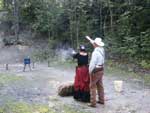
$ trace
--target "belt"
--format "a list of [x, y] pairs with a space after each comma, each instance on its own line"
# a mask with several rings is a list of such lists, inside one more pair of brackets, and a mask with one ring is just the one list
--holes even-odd
[[98, 71], [103, 71], [104, 68], [102, 67], [104, 66], [97, 68], [93, 68], [95, 69], [91, 72], [93, 73], [100, 72]]
[[97, 65], [96, 68], [103, 68], [103, 65]]
[[86, 64], [82, 64], [84, 65], [78, 65], [78, 67], [89, 66]]

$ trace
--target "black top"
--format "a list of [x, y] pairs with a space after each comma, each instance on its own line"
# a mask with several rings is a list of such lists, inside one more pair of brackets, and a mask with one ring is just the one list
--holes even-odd
[[78, 65], [79, 66], [88, 65], [88, 54], [86, 55], [85, 56], [78, 53], [74, 55], [73, 58], [77, 59]]

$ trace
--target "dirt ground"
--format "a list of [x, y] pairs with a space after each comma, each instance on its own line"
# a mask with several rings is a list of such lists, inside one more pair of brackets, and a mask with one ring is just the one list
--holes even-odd
[[[61, 107], [58, 107], [63, 104], [64, 105], [70, 106], [74, 109], [79, 110], [79, 109], [84, 113], [150, 113], [150, 91], [149, 87], [146, 87], [142, 81], [137, 79], [130, 79], [123, 76], [125, 75], [119, 76], [116, 75], [120, 73], [114, 72], [105, 72], [104, 79], [105, 96], [107, 100], [106, 99], [106, 104], [104, 105], [97, 104], [97, 108], [91, 108], [87, 106], [87, 103], [78, 102], [76, 101], [71, 97], [61, 97], [57, 95], [57, 89], [60, 84], [65, 83], [68, 81], [73, 81], [75, 73], [74, 72], [75, 68], [74, 66], [62, 67], [53, 66], [49, 67], [45, 64], [36, 64], [34, 69], [31, 70], [33, 71], [26, 70], [26, 72], [23, 72], [23, 65], [21, 64], [13, 64], [8, 71], [5, 71], [5, 69], [1, 64], [0, 69], [0, 73], [3, 73], [8, 75], [9, 76], [20, 77], [23, 79], [19, 80], [14, 80], [16, 81], [12, 83], [8, 83], [5, 85], [0, 87], [0, 105], [1, 105], [11, 100], [12, 101], [24, 101], [28, 103], [40, 103], [45, 104], [54, 109], [60, 113], [65, 113]], [[123, 91], [120, 93], [116, 92], [114, 86], [114, 81], [117, 80], [123, 80]]]

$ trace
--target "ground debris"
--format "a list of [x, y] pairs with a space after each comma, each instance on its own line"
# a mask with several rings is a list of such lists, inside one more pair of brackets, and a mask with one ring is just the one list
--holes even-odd
[[116, 113], [136, 113], [137, 110], [135, 109], [131, 106], [127, 105], [128, 106], [120, 106], [120, 107], [116, 109]]

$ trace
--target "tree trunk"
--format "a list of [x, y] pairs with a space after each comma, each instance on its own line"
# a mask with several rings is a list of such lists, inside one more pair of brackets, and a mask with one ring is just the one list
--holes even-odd
[[100, 18], [99, 16], [100, 22], [100, 33], [102, 37], [103, 34], [103, 30], [102, 17], [102, 3], [100, 3], [100, 10], [99, 14]]
[[19, 39], [19, 1], [17, 0], [13, 0], [14, 6], [14, 13], [15, 21], [14, 19], [15, 32], [16, 41], [20, 40]]
[[104, 20], [103, 27], [103, 35], [105, 36], [106, 23], [106, 16], [104, 16]]
[[113, 32], [113, 13], [111, 8], [109, 8], [110, 14], [110, 24], [111, 32]]
[[74, 47], [73, 42], [73, 35], [72, 32], [73, 34], [72, 29], [72, 21], [71, 23], [72, 19], [70, 17], [70, 34], [71, 42], [71, 46]]
[[4, 9], [8, 9], [9, 4], [10, 4], [12, 3], [8, 0], [3, 0], [3, 7]]
[[3, 0], [3, 7], [6, 8], [6, 0]]
[[76, 33], [77, 45], [78, 48], [79, 46], [79, 24], [80, 22], [78, 18], [77, 22]]
[[131, 0], [128, 0], [128, 4], [131, 5]]
[[48, 30], [48, 39], [51, 39], [51, 35], [50, 22], [48, 17], [48, 13], [47, 16], [48, 27], [49, 25]]
[[76, 26], [76, 47], [79, 47], [79, 13], [77, 9], [76, 10], [75, 14]]
[[90, 36], [90, 31], [91, 33], [90, 28], [90, 20], [88, 20], [87, 25], [87, 33], [89, 34], [86, 34]]
[[112, 9], [110, 5], [110, 0], [107, 0], [107, 4], [110, 15], [109, 14], [110, 18], [110, 31], [113, 32], [113, 13]]

